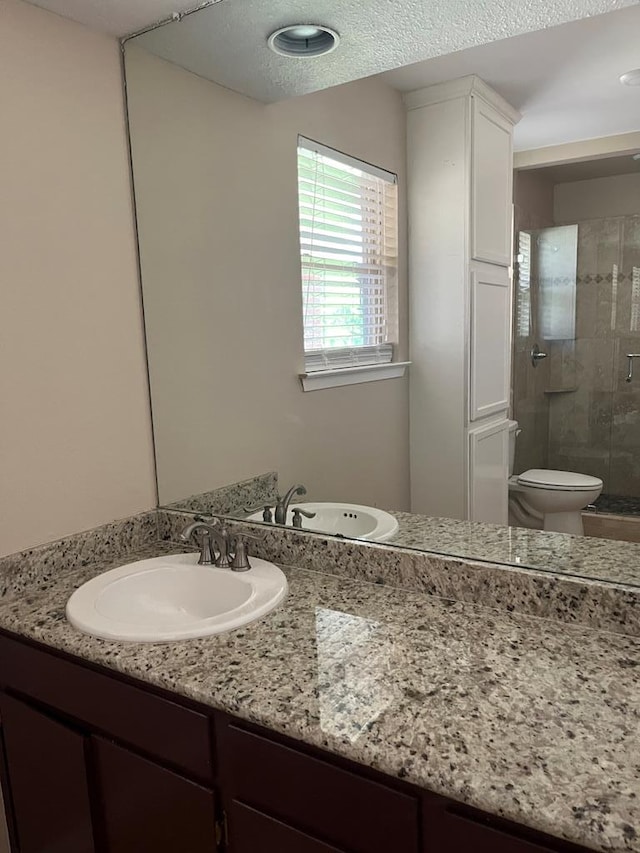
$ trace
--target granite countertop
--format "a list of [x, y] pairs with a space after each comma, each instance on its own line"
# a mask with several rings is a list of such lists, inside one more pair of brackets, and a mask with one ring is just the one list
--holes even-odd
[[578, 536], [486, 523], [424, 516], [410, 513], [391, 511], [399, 524], [399, 530], [386, 544], [463, 558], [476, 559], [598, 580], [629, 585], [640, 585], [640, 544], [585, 536]]
[[136, 559], [185, 549], [154, 544], [126, 558], [69, 571], [50, 571], [38, 580], [17, 574], [0, 601], [0, 627], [344, 756], [443, 795], [598, 850], [640, 852], [640, 640], [436, 598], [399, 589], [343, 579], [300, 569], [285, 569], [290, 585], [288, 598], [276, 611], [252, 625], [225, 635], [170, 644], [118, 644], [84, 636], [65, 622], [64, 606], [71, 591], [99, 571]]

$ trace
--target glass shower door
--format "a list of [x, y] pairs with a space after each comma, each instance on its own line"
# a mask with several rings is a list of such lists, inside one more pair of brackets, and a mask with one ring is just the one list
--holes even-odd
[[[602, 509], [625, 514], [640, 514], [640, 358], [631, 359], [627, 356], [640, 353], [640, 215], [615, 219], [618, 244], [618, 258], [611, 296], [612, 302], [612, 315], [611, 319], [615, 367], [613, 376], [611, 446], [609, 478], [601, 504]], [[633, 366], [630, 378], [630, 362]]]
[[[640, 357], [633, 359], [633, 374], [629, 382], [629, 354], [640, 354], [640, 215], [589, 220], [572, 225], [520, 232], [514, 310], [514, 415], [524, 429], [519, 441], [516, 472], [529, 467], [548, 467], [597, 476], [603, 480], [603, 495], [597, 504], [604, 511], [640, 514]], [[548, 356], [534, 368], [529, 351], [536, 344]]]

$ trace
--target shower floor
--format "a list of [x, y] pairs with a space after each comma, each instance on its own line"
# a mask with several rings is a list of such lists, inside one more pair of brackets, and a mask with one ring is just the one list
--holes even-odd
[[598, 512], [619, 515], [640, 516], [640, 497], [624, 496], [601, 494], [595, 503]]

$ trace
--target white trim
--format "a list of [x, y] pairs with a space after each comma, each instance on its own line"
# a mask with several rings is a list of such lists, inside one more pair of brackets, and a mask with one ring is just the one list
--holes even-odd
[[373, 365], [387, 364], [393, 361], [394, 347], [391, 342], [378, 345], [317, 350], [305, 352], [305, 373], [334, 370]]
[[347, 166], [372, 175], [393, 184], [398, 184], [397, 174], [393, 173], [327, 146], [303, 136], [299, 134], [298, 139], [298, 146], [334, 160]]
[[362, 366], [300, 374], [299, 378], [304, 392], [343, 386], [403, 377], [411, 362], [407, 362], [395, 362]]
[[513, 107], [500, 95], [480, 78], [476, 75], [468, 75], [454, 80], [432, 85], [424, 88], [407, 93], [403, 97], [404, 105], [408, 111], [446, 101], [469, 96], [478, 96], [497, 111], [512, 124], [517, 124], [521, 117], [521, 113]]

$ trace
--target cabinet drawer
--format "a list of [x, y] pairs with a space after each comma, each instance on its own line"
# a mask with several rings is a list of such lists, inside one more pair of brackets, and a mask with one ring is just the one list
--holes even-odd
[[423, 850], [427, 853], [441, 850], [470, 851], [474, 853], [588, 853], [584, 848], [562, 840], [549, 837], [523, 826], [519, 826], [492, 816], [469, 810], [457, 805], [438, 800], [426, 804], [423, 823], [425, 838]]
[[312, 837], [235, 800], [231, 804], [228, 817], [229, 847], [231, 853], [301, 853], [344, 853], [337, 848]]
[[300, 830], [354, 853], [387, 853], [391, 848], [397, 853], [416, 853], [418, 844], [418, 799], [333, 765], [327, 761], [313, 757], [232, 724], [221, 725], [219, 745], [220, 772], [223, 788], [228, 795], [272, 816], [290, 823]]
[[209, 717], [121, 681], [0, 635], [0, 684], [74, 719], [95, 731], [102, 732], [180, 768], [204, 781], [213, 779], [212, 750]]

